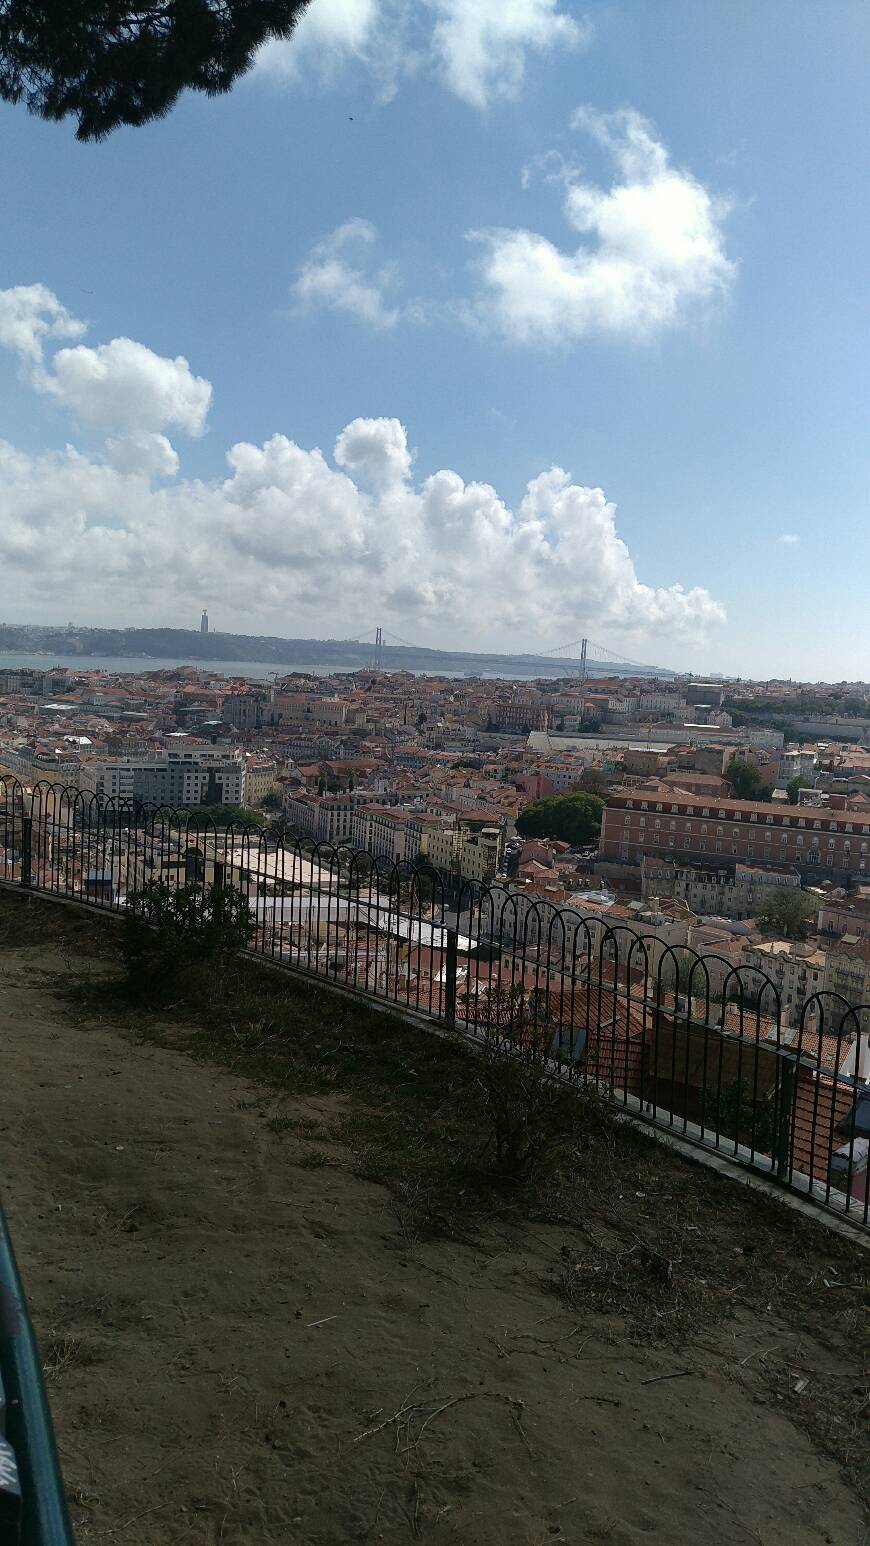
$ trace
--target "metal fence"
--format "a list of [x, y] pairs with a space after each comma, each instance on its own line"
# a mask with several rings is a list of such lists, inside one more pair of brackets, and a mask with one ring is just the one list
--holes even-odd
[[496, 882], [488, 886], [343, 847], [281, 838], [257, 827], [203, 820], [193, 811], [170, 811], [53, 786], [0, 779], [0, 881], [122, 912], [133, 905], [148, 881], [198, 888], [200, 894], [232, 886], [245, 896], [254, 927], [251, 951], [273, 962], [484, 1039], [495, 1036], [507, 1052], [543, 1042], [554, 1069], [595, 1085], [623, 1112], [766, 1176], [866, 1231], [870, 1212], [867, 1157], [870, 1134], [870, 1004], [852, 1005], [836, 993], [812, 992], [793, 1013], [768, 975], [663, 939], [532, 898]]

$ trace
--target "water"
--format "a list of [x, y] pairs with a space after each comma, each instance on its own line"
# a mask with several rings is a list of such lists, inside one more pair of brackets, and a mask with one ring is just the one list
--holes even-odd
[[[217, 677], [242, 677], [265, 680], [275, 676], [285, 676], [295, 670], [323, 676], [349, 674], [361, 668], [306, 660], [293, 665], [287, 664], [276, 666], [275, 662], [173, 659], [144, 656], [118, 656], [60, 655], [34, 653], [0, 652], [0, 668], [31, 667], [44, 672], [58, 666], [74, 672], [102, 671], [108, 674], [139, 674], [187, 666]], [[547, 668], [525, 669], [519, 666], [512, 671], [487, 670], [476, 673], [481, 679], [532, 680]], [[417, 676], [437, 675], [466, 677], [470, 674], [445, 665], [443, 669], [417, 670], [410, 673]]]

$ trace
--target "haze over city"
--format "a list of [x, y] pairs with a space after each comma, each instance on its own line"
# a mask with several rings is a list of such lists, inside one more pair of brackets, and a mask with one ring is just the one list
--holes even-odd
[[267, 44], [253, 71], [224, 99], [187, 94], [166, 119], [83, 148], [67, 131], [4, 105], [4, 252], [0, 314], [2, 616], [8, 621], [186, 627], [206, 603], [227, 630], [301, 636], [355, 635], [378, 623], [421, 646], [539, 651], [589, 633], [627, 656], [686, 670], [840, 680], [860, 677], [869, 634], [858, 575], [867, 564], [865, 285], [867, 219], [858, 199], [868, 156], [866, 7], [571, 5], [529, 0], [509, 9], [441, 0], [427, 8], [354, 0], [316, 0], [291, 41]]

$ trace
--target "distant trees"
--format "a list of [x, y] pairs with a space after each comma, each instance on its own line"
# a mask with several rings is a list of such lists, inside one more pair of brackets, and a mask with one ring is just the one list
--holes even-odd
[[753, 763], [741, 760], [734, 756], [725, 770], [725, 777], [730, 784], [735, 798], [746, 800], [757, 800], [763, 797], [762, 787], [763, 781], [758, 767]]
[[790, 804], [797, 804], [799, 799], [799, 789], [813, 787], [807, 783], [806, 779], [799, 775], [797, 775], [790, 780], [786, 786], [787, 797]]
[[228, 91], [239, 76], [248, 69], [259, 46], [270, 37], [288, 37], [309, 0], [64, 0], [0, 0], [0, 98], [15, 103], [23, 101], [30, 111], [52, 121], [72, 116], [78, 120], [77, 139], [97, 140], [122, 124], [138, 126], [166, 114], [184, 89], [196, 89], [214, 95]]
[[516, 821], [517, 832], [522, 836], [552, 838], [567, 842], [573, 846], [579, 846], [598, 840], [605, 801], [599, 796], [582, 790], [567, 795], [550, 797], [534, 802], [525, 808]]
[[594, 794], [603, 798], [607, 796], [610, 786], [608, 780], [600, 770], [594, 767], [587, 767], [582, 773], [573, 787], [574, 792], [585, 792]]
[[762, 927], [788, 940], [801, 941], [806, 939], [809, 921], [816, 910], [816, 904], [799, 887], [774, 887], [758, 914], [757, 920]]

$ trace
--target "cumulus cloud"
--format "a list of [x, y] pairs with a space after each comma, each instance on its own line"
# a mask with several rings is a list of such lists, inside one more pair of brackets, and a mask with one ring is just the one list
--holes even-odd
[[[39, 392], [49, 388], [91, 435], [90, 447], [29, 454], [0, 441], [0, 572], [28, 616], [77, 613], [97, 621], [184, 622], [192, 595], [207, 597], [226, 625], [242, 631], [309, 632], [354, 634], [375, 615], [423, 642], [508, 648], [545, 646], [561, 633], [573, 638], [581, 625], [631, 642], [692, 640], [725, 619], [723, 609], [705, 588], [644, 584], [616, 527], [616, 510], [600, 489], [585, 487], [554, 466], [532, 479], [513, 511], [492, 486], [446, 469], [418, 476], [405, 428], [395, 417], [356, 418], [339, 432], [330, 457], [276, 433], [263, 444], [235, 443], [226, 454], [226, 474], [209, 482], [187, 478], [162, 427], [171, 423], [193, 435], [203, 428], [212, 390], [182, 359], [166, 359], [125, 338], [104, 345], [61, 349], [33, 382]], [[67, 325], [58, 302], [45, 291], [38, 316]], [[20, 334], [10, 329], [5, 341], [20, 356]], [[100, 451], [93, 449], [97, 428], [105, 432]], [[35, 332], [40, 351], [46, 334]]]
[[647, 339], [721, 299], [732, 285], [737, 267], [726, 255], [721, 222], [727, 210], [690, 172], [673, 167], [666, 147], [656, 138], [650, 123], [631, 109], [604, 116], [583, 108], [574, 116], [574, 126], [592, 136], [613, 161], [617, 177], [609, 188], [597, 187], [566, 168], [562, 178], [565, 221], [583, 238], [578, 246], [565, 251], [546, 237], [524, 229], [500, 229], [468, 233], [485, 249], [479, 267], [483, 289], [477, 317], [514, 342], [548, 346], [596, 333]]
[[387, 302], [387, 292], [396, 279], [391, 265], [373, 266], [367, 256], [378, 238], [375, 229], [366, 219], [354, 218], [342, 224], [313, 248], [290, 289], [295, 311], [312, 311], [324, 308], [343, 312], [378, 329], [389, 329], [399, 320], [400, 308]]
[[305, 11], [290, 39], [272, 39], [258, 50], [254, 71], [279, 83], [297, 85], [303, 81], [329, 84], [350, 61], [357, 61], [367, 69], [376, 83], [377, 96], [386, 101], [394, 95], [400, 77], [416, 69], [417, 55], [409, 40], [410, 7], [407, 0], [318, 0]]
[[777, 540], [782, 544], [788, 546], [795, 546], [800, 544], [801, 539], [799, 535], [794, 533], [783, 533]]
[[[506, 648], [546, 646], [561, 634], [574, 637], [579, 624], [640, 645], [645, 642], [694, 640], [725, 619], [723, 609], [705, 589], [643, 584], [616, 529], [614, 508], [601, 491], [578, 485], [561, 469], [550, 469], [531, 481], [517, 511], [510, 510], [492, 487], [444, 469], [415, 483], [405, 430], [396, 419], [358, 419], [339, 434], [332, 460], [277, 433], [263, 445], [235, 444], [227, 454], [228, 476], [208, 484], [179, 477], [159, 484], [139, 466], [125, 466], [112, 451], [104, 459], [72, 449], [33, 456], [0, 443], [0, 566], [29, 615], [50, 617], [60, 610], [107, 621], [184, 622], [193, 596], [206, 595], [227, 626], [246, 631], [353, 633], [375, 615], [422, 641]], [[154, 472], [172, 477], [166, 463]]]
[[485, 108], [494, 97], [515, 97], [522, 85], [527, 52], [576, 49], [592, 40], [592, 26], [559, 11], [559, 0], [429, 0], [436, 17], [432, 43], [447, 87], [456, 95], [477, 108]]
[[165, 358], [129, 338], [119, 337], [93, 348], [82, 345], [61, 349], [54, 356], [52, 372], [46, 377], [43, 389], [49, 391], [74, 412], [82, 424], [97, 430], [156, 432], [173, 425], [191, 435], [203, 434], [212, 394], [210, 382], [193, 375], [185, 357]]
[[[204, 432], [212, 394], [210, 382], [193, 374], [185, 357], [165, 358], [129, 338], [119, 337], [94, 348], [81, 344], [57, 349], [59, 341], [80, 338], [87, 326], [73, 317], [48, 287], [37, 284], [0, 290], [0, 345], [19, 357], [26, 378], [35, 389], [58, 400], [87, 430], [119, 436], [113, 453], [130, 467], [136, 462], [146, 470], [168, 477], [178, 469], [174, 450], [161, 431], [170, 426], [196, 437]], [[50, 361], [45, 358], [52, 345], [56, 349]]]
[[51, 340], [80, 338], [86, 330], [85, 324], [73, 318], [48, 288], [41, 284], [0, 289], [0, 346], [14, 352], [32, 376], [37, 376], [43, 361], [45, 343]]
[[521, 88], [528, 54], [577, 49], [590, 41], [594, 32], [590, 23], [562, 12], [558, 0], [428, 0], [424, 6], [409, 0], [317, 0], [305, 14], [290, 39], [269, 41], [257, 54], [256, 68], [260, 73], [291, 83], [314, 76], [328, 80], [352, 59], [362, 63], [374, 75], [381, 98], [393, 96], [401, 77], [429, 67], [453, 95], [483, 110], [493, 99], [516, 96]]

